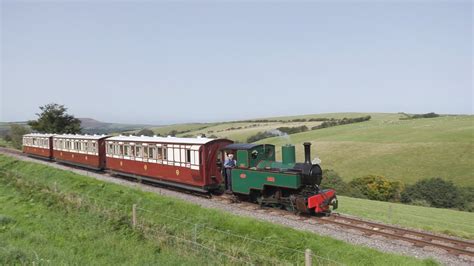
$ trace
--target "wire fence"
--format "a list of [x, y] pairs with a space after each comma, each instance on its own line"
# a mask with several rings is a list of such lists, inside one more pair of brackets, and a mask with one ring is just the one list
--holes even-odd
[[[129, 226], [147, 238], [156, 240], [165, 248], [177, 248], [187, 256], [191, 251], [196, 256], [204, 258], [213, 258], [214, 262], [237, 264], [261, 264], [280, 265], [301, 264], [310, 265], [314, 264], [323, 265], [344, 265], [343, 263], [321, 256], [311, 250], [293, 248], [279, 244], [273, 239], [263, 240], [257, 239], [228, 230], [222, 230], [206, 223], [189, 221], [191, 217], [185, 218], [161, 213], [159, 207], [153, 207], [155, 211], [138, 205], [93, 196], [89, 193], [83, 194], [77, 194], [65, 191], [61, 191], [56, 181], [46, 182], [46, 189], [48, 193], [65, 201], [74, 208], [81, 208], [100, 213], [105, 219], [120, 219], [125, 217]], [[21, 178], [25, 177], [17, 171], [8, 173]], [[46, 193], [43, 188], [42, 192]]]

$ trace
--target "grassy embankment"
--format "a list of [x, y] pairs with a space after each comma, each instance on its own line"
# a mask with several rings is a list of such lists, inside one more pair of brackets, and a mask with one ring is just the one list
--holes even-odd
[[445, 209], [416, 206], [395, 203], [376, 201], [340, 196], [338, 196], [339, 200], [339, 207], [338, 212], [386, 223], [388, 223], [410, 228], [414, 228], [470, 239], [474, 239], [474, 213]]
[[[333, 239], [291, 229], [285, 227], [228, 214], [221, 211], [205, 209], [186, 202], [114, 184], [107, 183], [43, 165], [20, 161], [1, 155], [0, 160], [0, 256], [0, 263], [9, 264], [148, 264], [205, 264], [240, 263], [247, 261], [258, 264], [266, 264], [291, 262], [302, 264], [304, 255], [298, 252], [310, 247], [316, 254], [315, 260], [322, 264], [335, 264], [319, 257], [323, 257], [348, 265], [409, 265], [434, 264], [429, 260], [424, 261], [402, 256], [383, 253], [367, 248], [347, 244]], [[130, 225], [130, 211], [132, 202], [138, 204], [139, 229], [133, 231]], [[210, 248], [210, 251], [199, 247], [196, 243]], [[180, 238], [185, 239], [192, 243], [182, 242]]]

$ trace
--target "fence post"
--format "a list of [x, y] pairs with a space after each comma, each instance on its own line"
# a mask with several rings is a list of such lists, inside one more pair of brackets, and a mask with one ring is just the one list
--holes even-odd
[[312, 266], [312, 251], [310, 249], [306, 249], [305, 252], [305, 266]]
[[389, 205], [388, 210], [388, 217], [389, 223], [393, 223], [393, 218], [392, 209], [392, 205]]
[[136, 216], [136, 204], [133, 204], [132, 207], [132, 224], [133, 228], [135, 228], [137, 223]]
[[196, 245], [197, 241], [197, 230], [198, 224], [196, 224], [194, 225], [193, 234], [193, 241]]

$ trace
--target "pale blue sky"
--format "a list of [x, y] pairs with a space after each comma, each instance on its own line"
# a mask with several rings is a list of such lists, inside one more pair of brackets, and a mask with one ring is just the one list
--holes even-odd
[[38, 3], [30, 2], [1, 1], [1, 98], [0, 121], [31, 120], [39, 106], [51, 102], [64, 103], [76, 117], [89, 117], [104, 121], [136, 123], [161, 123], [195, 121], [209, 121], [330, 112], [403, 112], [472, 113], [473, 91], [473, 9], [471, 1], [411, 1], [321, 2], [206, 2], [194, 3], [183, 1], [179, 3], [151, 1], [145, 2], [90, 1], [66, 2], [59, 1]]

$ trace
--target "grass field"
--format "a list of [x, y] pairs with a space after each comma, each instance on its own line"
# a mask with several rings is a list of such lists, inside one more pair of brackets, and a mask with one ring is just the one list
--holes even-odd
[[422, 178], [440, 177], [451, 180], [457, 184], [474, 186], [474, 158], [474, 116], [448, 116], [436, 118], [409, 120], [398, 120], [398, 115], [388, 114], [372, 114], [373, 120], [366, 122], [346, 125], [294, 134], [287, 138], [276, 137], [263, 140], [259, 143], [270, 143], [279, 146], [289, 143], [297, 144], [297, 160], [303, 160], [303, 154], [302, 143], [308, 141], [313, 144], [313, 156], [317, 155], [321, 158], [323, 168], [336, 170], [344, 179], [348, 180], [370, 174], [378, 174], [407, 183], [412, 183]]
[[[136, 265], [151, 264], [198, 264], [242, 264], [226, 256], [230, 256], [257, 264], [289, 263], [302, 264], [304, 256], [298, 251], [310, 248], [316, 252], [315, 261], [319, 264], [335, 264], [335, 262], [351, 265], [431, 265], [436, 263], [431, 261], [384, 253], [325, 237], [247, 218], [232, 215], [216, 210], [205, 209], [186, 202], [113, 184], [107, 183], [43, 165], [20, 161], [1, 155], [0, 160], [0, 264], [132, 264]], [[138, 213], [140, 229], [132, 230], [130, 226], [130, 205], [135, 202], [140, 208]], [[192, 245], [179, 244], [178, 238], [192, 240]], [[202, 250], [194, 244], [211, 247], [211, 251]]]
[[445, 209], [416, 206], [388, 202], [374, 201], [363, 199], [352, 198], [343, 196], [338, 196], [339, 202], [339, 208], [337, 212], [365, 218], [381, 222], [403, 226], [403, 227], [414, 228], [470, 239], [474, 239], [474, 213]]

